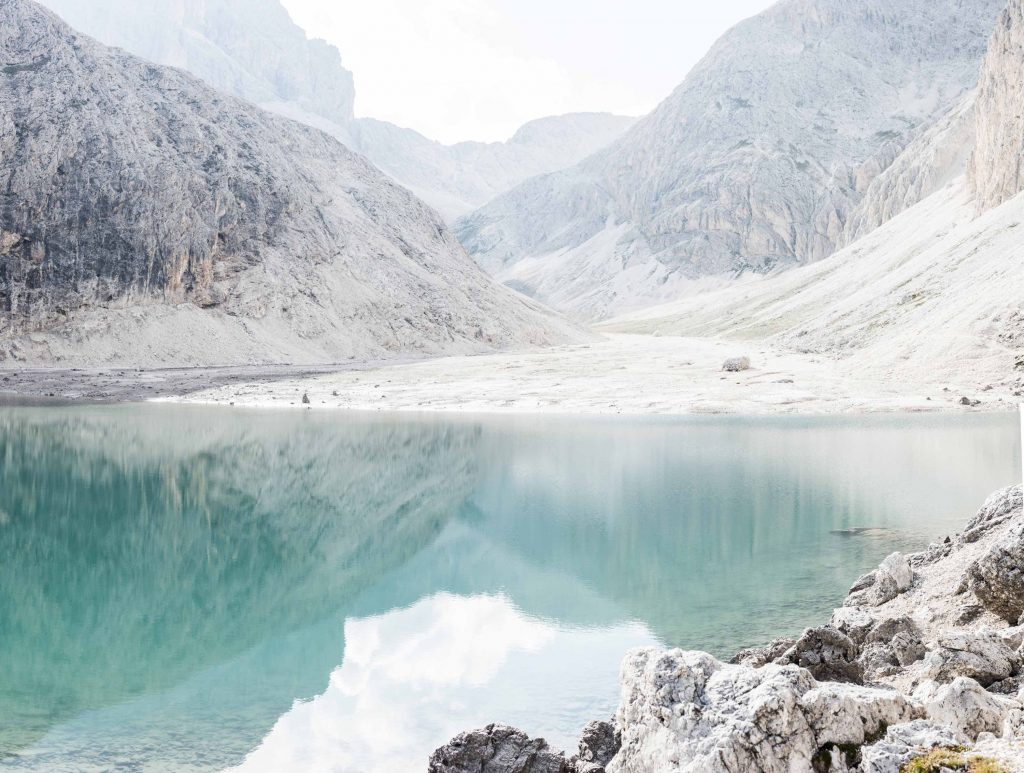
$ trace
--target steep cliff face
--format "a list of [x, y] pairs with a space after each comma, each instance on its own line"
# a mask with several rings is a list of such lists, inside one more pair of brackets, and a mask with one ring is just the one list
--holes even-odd
[[[500, 278], [571, 310], [595, 317], [664, 297], [681, 279], [814, 261], [831, 253], [842, 239], [845, 222], [873, 178], [924, 127], [939, 119], [976, 84], [979, 65], [1001, 0], [900, 0], [896, 3], [864, 0], [840, 4], [819, 0], [786, 0], [728, 32], [671, 96], [616, 143], [569, 170], [530, 181], [460, 221], [456, 231], [473, 254]], [[584, 264], [596, 279], [589, 282], [578, 277]], [[552, 296], [551, 288], [573, 288]]]
[[321, 361], [402, 352], [472, 351], [500, 346], [557, 341], [573, 334], [552, 316], [497, 287], [476, 268], [434, 212], [330, 137], [225, 96], [178, 70], [153, 65], [79, 35], [31, 0], [0, 0], [0, 175], [0, 328], [8, 355], [30, 359], [107, 360], [136, 363], [183, 362]]
[[339, 51], [322, 40], [308, 39], [278, 0], [141, 0], [126, 11], [122, 0], [42, 0], [77, 29], [105, 43], [158, 63], [188, 70], [216, 88], [330, 133], [450, 219], [476, 209], [529, 177], [569, 166], [615, 141], [636, 119], [600, 113], [581, 113], [540, 119], [525, 125], [508, 142], [440, 144], [412, 130], [370, 118], [354, 119], [354, 76], [342, 67]]
[[45, 0], [44, 4], [56, 12], [73, 27], [111, 46], [116, 46], [160, 64], [174, 66], [194, 72], [215, 88], [256, 103], [289, 101], [335, 121], [352, 120], [355, 93], [352, 74], [343, 68], [338, 50], [321, 40], [309, 40], [303, 30], [293, 23], [285, 9], [275, 0], [137, 0], [128, 7], [122, 3], [81, 0]]
[[977, 139], [970, 165], [970, 182], [981, 211], [1002, 203], [1024, 189], [1024, 170], [1021, 163], [1024, 158], [1024, 95], [1021, 90], [1024, 79], [1024, 4], [1019, 0], [1011, 0], [1000, 16], [985, 59], [979, 84], [978, 105], [975, 128]]
[[887, 167], [871, 181], [862, 198], [847, 220], [841, 242], [845, 246], [868, 234], [897, 215], [933, 194], [965, 172], [974, 143], [976, 92], [971, 92], [930, 126], [925, 127]]

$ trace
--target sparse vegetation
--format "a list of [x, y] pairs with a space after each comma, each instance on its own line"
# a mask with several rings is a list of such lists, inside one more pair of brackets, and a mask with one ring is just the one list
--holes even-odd
[[1008, 773], [1005, 767], [998, 762], [990, 758], [975, 756], [965, 756], [963, 747], [949, 747], [934, 750], [905, 764], [901, 769], [900, 773], [943, 773], [947, 771], [953, 771], [965, 773]]

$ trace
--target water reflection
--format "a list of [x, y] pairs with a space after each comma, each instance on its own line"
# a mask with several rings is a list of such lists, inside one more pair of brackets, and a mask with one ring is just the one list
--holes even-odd
[[[0, 752], [17, 753], [59, 723], [89, 710], [164, 691], [208, 671], [210, 685], [196, 696], [209, 707], [190, 717], [179, 743], [150, 735], [149, 739], [181, 750], [177, 764], [222, 765], [243, 758], [295, 699], [318, 695], [343, 654], [343, 607], [386, 571], [402, 564], [431, 542], [472, 491], [478, 428], [349, 422], [325, 432], [314, 423], [270, 416], [235, 423], [198, 411], [76, 410], [61, 412], [31, 410], [0, 413], [0, 507], [9, 516], [0, 533], [0, 651], [11, 666], [0, 677]], [[248, 672], [216, 669], [244, 655], [257, 658]], [[160, 706], [147, 719], [165, 725]], [[217, 744], [195, 743], [196, 733]], [[313, 625], [291, 641], [287, 636]], [[334, 616], [334, 624], [314, 625]]]
[[855, 421], [458, 419], [243, 412], [162, 407], [0, 409], [0, 759], [0, 765], [18, 769], [259, 770], [417, 770], [431, 748], [462, 727], [498, 718], [566, 742], [585, 720], [610, 712], [618, 697], [614, 672], [626, 647], [656, 641], [724, 653], [818, 620], [856, 575], [896, 547], [909, 548], [956, 528], [988, 492], [1015, 479], [1020, 445], [1013, 416], [878, 418]]

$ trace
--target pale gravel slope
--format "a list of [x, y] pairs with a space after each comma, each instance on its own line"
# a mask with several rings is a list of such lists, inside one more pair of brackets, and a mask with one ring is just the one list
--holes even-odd
[[4, 178], [0, 200], [0, 356], [19, 363], [118, 364], [137, 366], [324, 362], [473, 352], [580, 340], [586, 336], [535, 304], [494, 284], [472, 261], [433, 211], [329, 136], [224, 95], [180, 70], [158, 67], [76, 33], [54, 15], [30, 0], [0, 0], [0, 155]]
[[[981, 405], [967, 410], [957, 404], [962, 393], [977, 394], [980, 385], [967, 373], [963, 382], [894, 381], [879, 373], [861, 374], [822, 357], [798, 354], [761, 343], [663, 336], [613, 334], [595, 344], [548, 349], [542, 352], [442, 358], [422, 363], [396, 365], [327, 375], [260, 379], [158, 399], [162, 401], [228, 405], [253, 408], [338, 409], [376, 411], [656, 415], [736, 413], [745, 414], [818, 414], [886, 411], [1011, 410], [1014, 403], [1005, 390], [984, 393]], [[721, 372], [724, 359], [741, 354], [750, 354], [754, 368], [734, 375]]]
[[1019, 229], [1024, 223], [1024, 195], [976, 218], [974, 204], [963, 177], [829, 259], [808, 267], [676, 303], [648, 309], [610, 321], [603, 329], [630, 333], [653, 332], [690, 336], [722, 336], [736, 340], [757, 340], [841, 360], [839, 367], [855, 372], [912, 383], [954, 381], [1019, 389], [1024, 369], [1024, 246]]

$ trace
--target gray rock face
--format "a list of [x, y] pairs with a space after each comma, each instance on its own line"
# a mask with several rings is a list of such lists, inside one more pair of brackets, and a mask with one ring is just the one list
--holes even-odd
[[592, 770], [603, 769], [609, 764], [621, 747], [621, 737], [619, 732], [611, 722], [601, 721], [595, 721], [588, 724], [584, 729], [580, 737], [578, 758], [581, 762], [590, 764]]
[[745, 649], [736, 654], [729, 662], [735, 665], [742, 665], [757, 668], [773, 662], [791, 650], [796, 643], [793, 639], [784, 638], [774, 640], [766, 645], [753, 647]]
[[872, 678], [883, 675], [889, 675], [922, 659], [927, 652], [920, 629], [910, 617], [899, 617], [884, 620], [870, 630], [865, 638], [859, 660], [866, 674]]
[[79, 35], [30, 0], [0, 0], [0, 154], [4, 183], [0, 193], [0, 355], [45, 361], [197, 364], [284, 361], [338, 361], [347, 358], [466, 350], [555, 341], [572, 334], [548, 313], [496, 286], [474, 266], [436, 214], [330, 137], [222, 95], [178, 70], [158, 67]]
[[847, 219], [841, 243], [845, 246], [854, 242], [943, 187], [965, 171], [974, 143], [974, 112], [975, 92], [971, 92], [932, 124], [924, 127], [888, 165], [878, 164], [883, 169], [871, 181], [860, 200]]
[[1024, 173], [1020, 161], [1024, 154], [1024, 98], [1019, 87], [1024, 77], [1024, 1], [1010, 0], [999, 17], [983, 66], [979, 83], [975, 126], [976, 142], [969, 169], [969, 176], [979, 210], [989, 209], [1009, 199], [1024, 188]]
[[1005, 539], [995, 544], [980, 558], [969, 567], [967, 573], [968, 586], [985, 608], [1014, 625], [1024, 612], [1024, 523], [1012, 528]]
[[532, 739], [517, 729], [502, 725], [492, 724], [483, 729], [461, 734], [432, 754], [428, 766], [428, 773], [570, 773], [570, 769], [562, 753], [550, 749], [544, 739]]
[[845, 222], [873, 179], [920, 130], [941, 118], [973, 88], [1001, 0], [922, 0], [834, 2], [786, 0], [727, 32], [672, 95], [617, 142], [570, 169], [528, 181], [458, 222], [456, 232], [473, 255], [491, 272], [557, 306], [593, 318], [665, 298], [676, 281], [705, 275], [768, 269], [816, 260], [832, 253], [843, 236]]
[[863, 667], [858, 661], [859, 652], [856, 644], [847, 636], [835, 628], [826, 626], [806, 630], [796, 644], [775, 661], [778, 665], [793, 664], [806, 668], [817, 681], [834, 681], [860, 684], [863, 680]]

